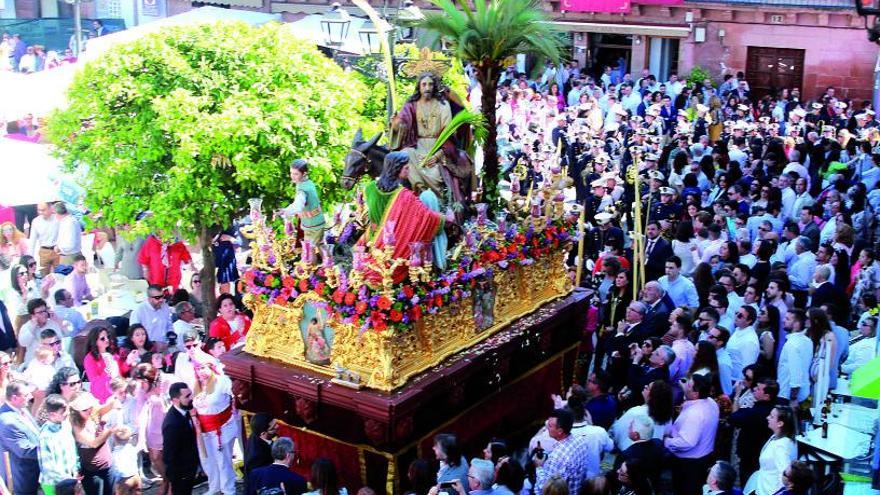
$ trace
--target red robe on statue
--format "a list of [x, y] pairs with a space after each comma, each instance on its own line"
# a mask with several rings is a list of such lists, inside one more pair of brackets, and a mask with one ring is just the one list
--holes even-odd
[[[408, 259], [411, 254], [410, 242], [422, 242], [426, 244], [426, 249], [430, 249], [430, 243], [443, 228], [446, 220], [438, 213], [431, 210], [409, 189], [399, 186], [392, 194], [378, 227], [370, 240], [373, 248], [381, 249], [385, 246], [383, 232], [388, 221], [394, 222], [394, 258], [401, 258]], [[393, 274], [393, 283], [400, 283], [407, 275], [407, 267], [401, 266]], [[371, 281], [377, 281], [378, 273], [367, 273], [367, 279]]]

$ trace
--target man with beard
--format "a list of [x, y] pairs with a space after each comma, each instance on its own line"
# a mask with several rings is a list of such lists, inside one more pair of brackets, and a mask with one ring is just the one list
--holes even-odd
[[436, 142], [437, 137], [452, 119], [452, 110], [438, 76], [427, 71], [419, 77], [417, 90], [405, 103], [399, 113], [391, 119], [390, 149], [397, 151], [403, 151], [408, 155], [410, 167], [408, 177], [415, 190], [431, 189], [438, 197], [443, 197], [444, 184], [450, 186], [455, 203], [471, 199], [460, 197], [462, 192], [472, 183], [473, 167], [466, 158], [460, 154], [451, 140], [447, 140], [438, 152], [428, 158], [427, 154]]
[[179, 382], [171, 385], [169, 395], [172, 405], [168, 410], [162, 425], [163, 445], [163, 458], [166, 468], [166, 477], [175, 495], [191, 495], [197, 471], [200, 464], [197, 448], [193, 419], [190, 414], [192, 407], [192, 392], [185, 383]]

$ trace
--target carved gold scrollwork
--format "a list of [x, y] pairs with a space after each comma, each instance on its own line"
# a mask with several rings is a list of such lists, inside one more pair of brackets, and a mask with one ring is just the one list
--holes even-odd
[[367, 387], [382, 390], [392, 390], [405, 384], [410, 377], [442, 362], [450, 356], [479, 342], [544, 304], [569, 293], [572, 289], [565, 267], [565, 250], [541, 258], [532, 265], [516, 267], [510, 270], [497, 270], [494, 275], [495, 299], [493, 326], [480, 331], [475, 321], [473, 296], [463, 298], [446, 306], [436, 314], [426, 315], [408, 331], [389, 330], [384, 332], [364, 331], [357, 325], [342, 322], [330, 317], [325, 323], [334, 333], [330, 354], [331, 365], [323, 366], [312, 364], [304, 358], [306, 345], [300, 325], [306, 303], [321, 304], [323, 299], [313, 293], [304, 294], [288, 306], [272, 305], [252, 301], [255, 317], [245, 345], [245, 351], [258, 356], [274, 359], [333, 377], [341, 368], [359, 376]]

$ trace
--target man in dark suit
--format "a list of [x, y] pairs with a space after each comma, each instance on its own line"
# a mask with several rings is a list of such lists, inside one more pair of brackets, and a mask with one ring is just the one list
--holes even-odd
[[195, 431], [190, 411], [192, 407], [192, 392], [185, 383], [179, 382], [171, 385], [169, 394], [172, 405], [167, 412], [162, 427], [163, 440], [164, 444], [163, 453], [163, 458], [166, 468], [166, 478], [169, 482], [174, 495], [191, 495], [197, 472], [200, 464], [197, 447]]
[[[766, 378], [759, 381], [753, 388], [753, 394], [756, 400], [753, 406], [748, 408], [737, 408], [728, 418], [728, 423], [732, 426], [740, 429], [736, 447], [740, 462], [740, 479], [747, 480], [751, 474], [759, 468], [758, 460], [763, 446], [772, 434], [768, 426], [767, 418], [776, 404], [779, 390], [779, 385], [774, 379]], [[752, 384], [745, 382], [745, 387]], [[746, 377], [750, 376], [747, 371]]]
[[821, 232], [815, 221], [813, 211], [813, 206], [803, 206], [798, 214], [800, 215], [800, 221], [799, 225], [801, 229], [800, 235], [809, 238], [811, 242], [811, 250], [816, 251], [819, 246]]
[[273, 463], [273, 458], [271, 450], [273, 439], [277, 433], [277, 424], [270, 414], [266, 413], [258, 413], [251, 419], [251, 434], [246, 443], [244, 459], [245, 480], [248, 481], [248, 475], [254, 470], [261, 467], [267, 466]]
[[812, 294], [810, 305], [811, 308], [821, 308], [824, 304], [834, 308], [835, 314], [830, 316], [836, 321], [841, 321], [842, 318], [849, 313], [849, 308], [848, 301], [843, 293], [836, 289], [835, 285], [829, 281], [831, 272], [830, 265], [821, 265], [816, 267], [813, 279], [816, 284], [815, 288]]
[[288, 437], [280, 437], [271, 445], [271, 454], [274, 460], [272, 464], [255, 469], [248, 476], [248, 488], [247, 495], [259, 495], [261, 490], [274, 488], [283, 489], [283, 493], [287, 495], [300, 495], [307, 491], [306, 480], [301, 476], [291, 471], [290, 467], [295, 458], [295, 443]]
[[615, 460], [614, 469], [617, 470], [623, 462], [629, 462], [634, 459], [640, 459], [649, 470], [645, 474], [651, 482], [654, 487], [659, 487], [660, 475], [666, 464], [665, 459], [668, 455], [661, 440], [653, 438], [654, 422], [648, 415], [636, 415], [628, 427], [628, 436], [634, 442], [619, 454]]
[[669, 330], [669, 315], [674, 308], [674, 305], [658, 281], [650, 281], [644, 285], [644, 293], [642, 301], [647, 305], [647, 312], [644, 319], [645, 332], [648, 336], [661, 337]]
[[7, 308], [4, 303], [0, 300], [0, 350], [7, 352], [14, 351], [17, 346], [17, 340], [14, 331], [13, 325], [10, 319]]
[[736, 481], [736, 473], [731, 464], [725, 461], [717, 461], [710, 469], [707, 478], [708, 492], [704, 492], [713, 495], [732, 495], [735, 481]]
[[647, 224], [645, 229], [646, 239], [645, 249], [646, 261], [645, 274], [648, 281], [656, 280], [665, 274], [665, 266], [666, 260], [674, 254], [670, 242], [660, 236], [661, 228], [658, 222], [652, 221]]
[[[39, 443], [39, 428], [28, 410], [33, 400], [32, 387], [23, 381], [13, 381], [6, 388], [6, 403], [0, 407], [0, 448], [9, 457], [3, 460], [10, 464], [3, 467], [3, 476], [10, 491], [16, 495], [36, 495], [38, 491], [39, 467], [38, 457]], [[12, 480], [5, 479], [11, 473]]]
[[647, 306], [639, 301], [634, 301], [627, 307], [624, 319], [619, 322], [614, 335], [608, 341], [609, 365], [608, 369], [614, 391], [619, 392], [627, 382], [630, 362], [632, 358], [632, 349], [637, 347], [648, 335], [645, 330], [643, 320], [647, 311]]

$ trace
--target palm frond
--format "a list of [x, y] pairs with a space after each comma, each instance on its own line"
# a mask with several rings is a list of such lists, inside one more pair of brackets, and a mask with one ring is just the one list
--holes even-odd
[[480, 113], [472, 112], [468, 110], [462, 110], [456, 114], [444, 128], [439, 135], [433, 146], [423, 160], [421, 165], [424, 165], [425, 161], [436, 154], [444, 143], [463, 125], [471, 125], [475, 141], [479, 143], [483, 143], [488, 135], [484, 116]]

